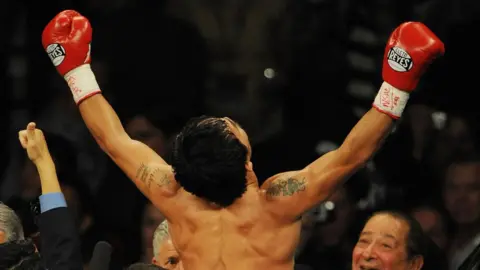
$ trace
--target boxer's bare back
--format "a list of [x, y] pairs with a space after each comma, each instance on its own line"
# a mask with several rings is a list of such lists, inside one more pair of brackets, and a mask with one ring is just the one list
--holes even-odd
[[175, 246], [181, 255], [182, 261], [185, 269], [216, 269], [220, 270], [227, 269], [293, 269], [293, 255], [297, 244], [300, 231], [300, 222], [283, 223], [275, 218], [274, 213], [269, 213], [265, 206], [266, 202], [265, 193], [253, 186], [248, 188], [243, 197], [235, 202], [235, 204], [227, 208], [220, 209], [205, 202], [191, 195], [184, 191], [180, 191], [177, 196], [179, 203], [186, 209], [175, 220], [171, 225], [170, 230]]
[[[284, 219], [281, 212], [281, 205], [277, 205], [276, 196], [292, 196], [305, 190], [305, 184], [300, 174], [295, 178], [295, 172], [278, 175], [269, 179], [263, 187], [259, 187], [255, 174], [251, 170], [247, 175], [247, 190], [240, 199], [236, 200], [234, 204], [226, 208], [222, 208], [198, 198], [182, 189], [176, 182], [170, 168], [161, 165], [152, 164], [151, 166], [141, 165], [136, 174], [136, 179], [150, 187], [154, 186], [154, 190], [162, 197], [167, 196], [175, 205], [170, 206], [168, 215], [170, 232], [175, 246], [181, 255], [183, 266], [187, 269], [209, 269], [214, 270], [233, 269], [293, 269], [293, 256], [298, 242], [301, 224], [299, 219]], [[224, 118], [233, 134], [251, 151], [246, 133], [231, 120]], [[164, 201], [159, 199], [158, 205], [161, 209]], [[154, 195], [152, 201], [156, 202]]]
[[[390, 129], [393, 122], [389, 116], [372, 109], [357, 124], [340, 148], [324, 155], [302, 170], [282, 173], [267, 179], [263, 185], [259, 186], [250, 161], [246, 162], [246, 175], [247, 191], [229, 207], [219, 207], [187, 192], [175, 180], [172, 168], [159, 155], [142, 143], [131, 139], [125, 132], [116, 114], [102, 95], [95, 95], [82, 102], [79, 107], [82, 117], [100, 146], [150, 200], [165, 216], [169, 222], [171, 235], [186, 270], [263, 269], [293, 269], [295, 249], [299, 240], [301, 215], [325, 199], [351, 174], [365, 163], [378, 147]], [[230, 119], [224, 118], [230, 131], [247, 147], [250, 155], [251, 149], [246, 132]]]

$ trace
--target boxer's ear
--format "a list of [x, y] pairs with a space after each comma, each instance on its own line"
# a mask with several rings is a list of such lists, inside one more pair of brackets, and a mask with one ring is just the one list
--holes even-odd
[[246, 166], [245, 166], [247, 171], [253, 171], [253, 163], [250, 161], [249, 160], [246, 164]]

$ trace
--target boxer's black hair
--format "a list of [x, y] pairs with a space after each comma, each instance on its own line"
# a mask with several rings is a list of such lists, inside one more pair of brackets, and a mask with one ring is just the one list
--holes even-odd
[[230, 205], [246, 191], [246, 164], [248, 156], [248, 149], [229, 129], [226, 122], [221, 118], [202, 116], [189, 120], [182, 130], [177, 136], [173, 143], [172, 160], [172, 166], [174, 170], [176, 179], [181, 186], [187, 191], [197, 196], [222, 207], [226, 207]]

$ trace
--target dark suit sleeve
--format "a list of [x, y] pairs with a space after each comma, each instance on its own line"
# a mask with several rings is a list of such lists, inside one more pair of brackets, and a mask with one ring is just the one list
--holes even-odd
[[39, 218], [39, 228], [41, 240], [41, 255], [45, 266], [50, 270], [54, 270], [59, 269], [63, 270], [78, 269], [83, 269], [83, 263], [81, 251], [81, 247], [79, 235], [72, 215], [67, 207], [58, 207], [42, 213]]

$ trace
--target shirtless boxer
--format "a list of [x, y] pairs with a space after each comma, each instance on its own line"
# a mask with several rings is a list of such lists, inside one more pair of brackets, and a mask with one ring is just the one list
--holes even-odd
[[[175, 140], [173, 159], [170, 165], [147, 146], [130, 138], [124, 130], [116, 113], [102, 95], [89, 64], [92, 29], [87, 19], [76, 12], [70, 10], [61, 12], [46, 26], [42, 38], [43, 46], [60, 74], [65, 78], [87, 126], [99, 145], [164, 215], [170, 224], [170, 232], [176, 248], [179, 252], [185, 269], [207, 270], [224, 269], [293, 269], [294, 253], [299, 239], [301, 215], [327, 198], [330, 194], [371, 157], [391, 130], [394, 120], [400, 118], [410, 93], [414, 90], [423, 72], [431, 61], [444, 52], [444, 44], [422, 23], [405, 23], [398, 27], [389, 39], [385, 53], [383, 72], [383, 83], [370, 111], [365, 114], [338, 149], [324, 155], [301, 170], [281, 173], [269, 178], [260, 188], [251, 163], [251, 147], [246, 133], [237, 123], [228, 118], [203, 117], [190, 120]], [[133, 96], [136, 89], [131, 89]]]

